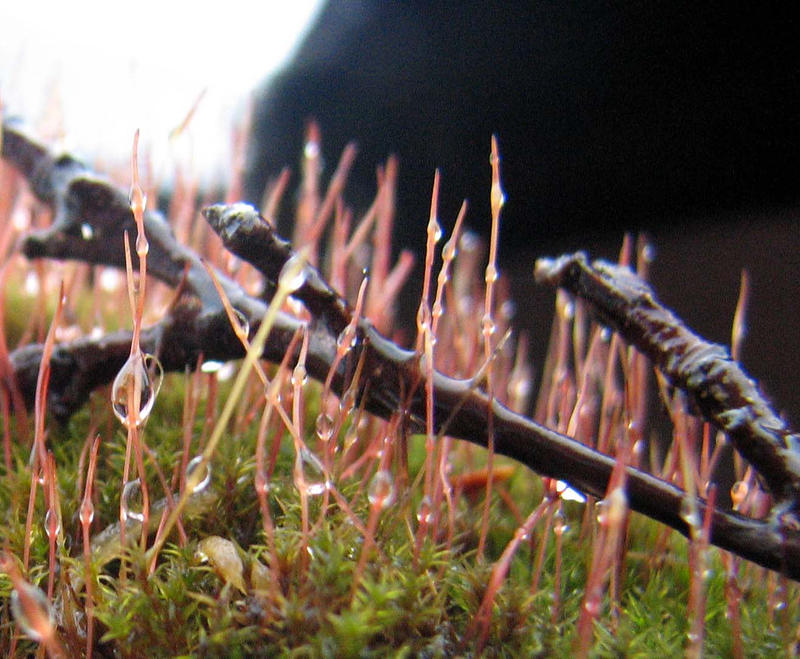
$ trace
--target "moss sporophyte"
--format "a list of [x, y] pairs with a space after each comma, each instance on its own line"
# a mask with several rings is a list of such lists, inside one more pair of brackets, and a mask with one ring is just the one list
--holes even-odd
[[[414, 342], [394, 315], [398, 293], [413, 267], [409, 253], [394, 258], [389, 240], [397, 163], [379, 169], [376, 201], [357, 222], [345, 203], [344, 178], [355, 151], [347, 150], [327, 194], [321, 194], [320, 168], [306, 162], [294, 244], [278, 236], [270, 218], [288, 184], [284, 176], [266, 193], [262, 212], [246, 204], [222, 204], [187, 213], [192, 184], [177, 177], [168, 220], [145, 205], [157, 195], [139, 177], [135, 146], [131, 173], [117, 179], [127, 194], [70, 155], [56, 155], [7, 122], [3, 125], [0, 209], [3, 449], [0, 501], [3, 506], [0, 649], [3, 655], [119, 655], [496, 656], [708, 654], [741, 656], [796, 651], [799, 565], [797, 438], [726, 349], [701, 339], [659, 301], [645, 279], [652, 250], [625, 238], [617, 265], [575, 254], [537, 261], [536, 280], [558, 287], [551, 342], [536, 398], [525, 338], [516, 334], [496, 247], [504, 202], [498, 148], [491, 148], [493, 233], [486, 253], [466, 229], [466, 205], [446, 238], [438, 214], [438, 175], [434, 179]], [[672, 428], [666, 435], [651, 410], [665, 408]], [[737, 455], [725, 469], [718, 468], [733, 447]]]

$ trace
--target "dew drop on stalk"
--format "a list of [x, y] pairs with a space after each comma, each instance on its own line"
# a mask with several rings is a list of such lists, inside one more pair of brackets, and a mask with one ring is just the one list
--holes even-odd
[[293, 387], [298, 388], [304, 387], [307, 383], [308, 380], [306, 368], [302, 364], [298, 363], [295, 367], [292, 372], [291, 381]]
[[433, 520], [433, 507], [431, 499], [427, 494], [421, 500], [417, 512], [417, 519], [420, 524], [429, 525]]
[[482, 321], [482, 330], [485, 336], [492, 336], [496, 331], [496, 325], [494, 321], [490, 315], [484, 315]]
[[[133, 419], [129, 409], [129, 401], [132, 393], [134, 398], [138, 397], [138, 413], [136, 417], [136, 425], [140, 426], [145, 422], [152, 410], [161, 382], [163, 372], [160, 363], [154, 356], [140, 352], [131, 354], [117, 375], [112, 386], [112, 405], [114, 413], [124, 426], [128, 428]], [[147, 368], [151, 363], [155, 364], [156, 376], [152, 378]]]
[[320, 150], [319, 143], [314, 140], [310, 140], [305, 143], [303, 152], [305, 158], [310, 159], [317, 158], [320, 154]]
[[485, 282], [488, 284], [496, 282], [498, 278], [498, 273], [497, 269], [494, 265], [490, 263], [486, 268], [485, 273]]
[[80, 505], [79, 516], [81, 524], [85, 525], [89, 525], [93, 522], [95, 514], [94, 506], [90, 498], [86, 500]]
[[731, 497], [734, 510], [737, 510], [742, 504], [746, 498], [749, 492], [749, 487], [746, 481], [740, 481], [735, 482], [731, 489]]
[[240, 328], [241, 333], [246, 337], [249, 337], [250, 333], [250, 327], [249, 322], [246, 316], [240, 311], [236, 309], [233, 309], [233, 313]]
[[269, 494], [271, 487], [270, 482], [266, 475], [260, 472], [256, 472], [254, 481], [255, 483], [255, 488], [258, 495], [262, 496], [266, 496]]
[[444, 246], [442, 253], [442, 258], [447, 261], [452, 261], [455, 257], [457, 252], [457, 248], [455, 244], [451, 238]]
[[340, 411], [345, 417], [349, 416], [355, 406], [355, 393], [352, 387], [345, 391], [340, 400], [339, 407]]
[[693, 532], [699, 530], [701, 526], [701, 521], [696, 506], [692, 500], [688, 498], [684, 498], [681, 503], [680, 516], [689, 526]]
[[137, 254], [140, 258], [147, 255], [149, 251], [149, 242], [144, 234], [138, 234], [136, 240], [136, 250]]
[[569, 531], [570, 527], [567, 523], [564, 515], [560, 510], [554, 516], [553, 532], [558, 536], [561, 537]]
[[[305, 493], [309, 496], [318, 496], [329, 490], [332, 484], [325, 476], [325, 471], [323, 465], [315, 455], [306, 449], [302, 449], [300, 453], [300, 463], [297, 470], [302, 470], [303, 476], [305, 483]], [[300, 483], [296, 478], [296, 483]]]
[[52, 633], [54, 625], [54, 615], [50, 603], [42, 590], [26, 582], [22, 582], [12, 590], [10, 598], [11, 610], [15, 620], [24, 634], [35, 641], [41, 641]]
[[389, 471], [385, 470], [380, 470], [373, 476], [368, 489], [368, 499], [371, 505], [384, 509], [391, 505], [394, 500], [394, 485], [392, 477]]
[[285, 293], [291, 293], [302, 287], [306, 280], [305, 259], [300, 253], [293, 253], [283, 266], [278, 277], [278, 285]]
[[329, 441], [332, 436], [334, 428], [334, 420], [329, 414], [322, 412], [317, 417], [315, 427], [316, 433], [319, 440], [325, 442]]
[[211, 480], [212, 472], [210, 463], [206, 463], [204, 467], [202, 464], [202, 455], [197, 455], [187, 464], [186, 473], [186, 479], [187, 487], [191, 487], [191, 493], [195, 494], [200, 492], [207, 488]]
[[595, 507], [596, 521], [602, 526], [606, 526], [608, 523], [608, 504], [605, 500], [601, 500], [596, 502]]
[[344, 353], [357, 345], [357, 334], [349, 324], [345, 329], [341, 331], [337, 337], [337, 352]]
[[82, 223], [80, 227], [81, 236], [84, 241], [88, 241], [93, 239], [94, 235], [94, 230], [91, 224], [87, 223]]
[[121, 517], [128, 521], [140, 522], [144, 522], [143, 505], [143, 497], [141, 489], [140, 478], [126, 482], [123, 488], [120, 505], [121, 511]]
[[50, 540], [56, 539], [61, 529], [61, 525], [60, 516], [52, 509], [48, 509], [45, 515], [44, 527], [47, 535]]

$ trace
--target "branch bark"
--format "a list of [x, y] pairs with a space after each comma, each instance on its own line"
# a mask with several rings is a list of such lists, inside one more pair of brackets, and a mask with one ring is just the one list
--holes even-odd
[[[30, 258], [72, 259], [123, 268], [123, 231], [135, 227], [125, 195], [70, 156], [54, 157], [43, 147], [11, 125], [4, 125], [1, 156], [19, 168], [40, 200], [53, 206], [55, 217], [52, 227], [27, 237], [22, 250]], [[616, 460], [509, 410], [474, 387], [471, 381], [456, 380], [437, 372], [433, 375], [435, 431], [484, 446], [488, 444], [487, 427], [492, 416], [495, 451], [518, 460], [540, 475], [563, 480], [586, 494], [604, 498]], [[156, 213], [146, 213], [144, 226], [150, 242], [149, 272], [172, 287], [183, 285], [188, 295], [162, 321], [142, 332], [142, 349], [157, 355], [166, 371], [194, 367], [201, 352], [207, 359], [224, 360], [242, 357], [242, 349], [232, 330], [210, 277], [196, 254], [176, 241], [166, 222]], [[381, 335], [368, 321], [360, 319], [355, 345], [335, 371], [331, 387], [339, 396], [352, 387], [368, 411], [384, 418], [403, 412], [410, 432], [425, 432], [425, 377], [418, 354], [402, 349]], [[129, 355], [131, 333], [120, 332], [98, 339], [84, 339], [58, 346], [53, 355], [48, 404], [55, 416], [66, 418], [80, 407], [93, 389], [112, 380]], [[711, 512], [711, 543], [800, 581], [800, 535], [795, 529], [714, 508]], [[252, 208], [239, 204], [207, 208], [204, 215], [229, 249], [249, 261], [272, 283], [293, 251]], [[312, 314], [306, 370], [314, 378], [324, 382], [335, 362], [337, 335], [352, 319], [352, 310], [310, 265], [305, 284], [296, 294]], [[691, 530], [681, 511], [685, 509], [687, 493], [646, 473], [626, 467], [626, 492], [631, 509], [664, 523], [688, 537]], [[29, 345], [11, 353], [12, 373], [27, 404], [31, 406], [43, 346]], [[266, 310], [264, 302], [246, 294], [234, 281], [215, 273], [232, 304], [256, 330]], [[282, 313], [271, 332], [263, 357], [279, 363], [301, 321]], [[706, 516], [707, 503], [699, 498], [694, 503], [701, 519]], [[353, 381], [354, 364], [364, 361], [358, 381]]]

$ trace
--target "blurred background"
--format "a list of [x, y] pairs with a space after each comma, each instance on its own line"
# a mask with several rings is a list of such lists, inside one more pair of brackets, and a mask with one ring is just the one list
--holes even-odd
[[[313, 117], [321, 126], [323, 154], [330, 175], [345, 144], [354, 139], [360, 148], [347, 196], [357, 211], [365, 209], [375, 192], [375, 166], [394, 153], [400, 164], [396, 229], [399, 246], [422, 251], [434, 168], [442, 170], [440, 217], [449, 229], [464, 197], [471, 202], [466, 224], [481, 235], [489, 236], [489, 135], [498, 135], [507, 201], [501, 225], [501, 268], [510, 278], [518, 305], [517, 324], [530, 332], [538, 369], [552, 315], [552, 291], [534, 287], [531, 274], [535, 257], [586, 248], [592, 256], [614, 258], [625, 232], [648, 232], [656, 251], [652, 274], [659, 296], [705, 337], [728, 345], [741, 269], [749, 270], [752, 290], [743, 362], [780, 409], [800, 423], [800, 333], [795, 323], [800, 292], [800, 34], [793, 3], [661, 2], [447, 2], [352, 0], [345, 2], [262, 3], [256, 8], [233, 2], [207, 12], [180, 3], [136, 4], [123, 13], [96, 2], [34, 9], [35, 4], [0, 9], [0, 93], [7, 111], [44, 126], [52, 119], [43, 108], [59, 107], [63, 143], [100, 160], [128, 157], [133, 129], [142, 126], [154, 152], [187, 163], [204, 182], [224, 181], [230, 172], [230, 143], [221, 138], [253, 99], [253, 132], [247, 150], [245, 198], [258, 203], [266, 182], [288, 164], [297, 173], [306, 124]], [[167, 138], [205, 88], [204, 95], [182, 146]], [[51, 58], [41, 69], [26, 68], [41, 51]], [[303, 17], [288, 17], [293, 8], [304, 9]], [[408, 300], [418, 293], [412, 282]]]

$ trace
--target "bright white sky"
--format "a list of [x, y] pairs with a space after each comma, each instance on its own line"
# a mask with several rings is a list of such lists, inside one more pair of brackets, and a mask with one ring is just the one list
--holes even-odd
[[[285, 62], [319, 8], [323, 0], [229, 0], [206, 3], [164, 0], [104, 1], [29, 0], [24, 2], [0, 1], [0, 99], [7, 115], [22, 116], [29, 125], [43, 132], [53, 131], [52, 107], [60, 108], [64, 145], [89, 157], [111, 162], [129, 162], [134, 130], [141, 129], [143, 146], [149, 147], [157, 174], [171, 171], [170, 158], [191, 161], [191, 167], [206, 182], [223, 178], [230, 162], [229, 137], [232, 121], [244, 111], [249, 92]], [[191, 125], [191, 135], [178, 144], [168, 145], [167, 134], [181, 122], [202, 91], [206, 92]]]

